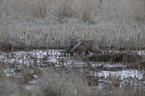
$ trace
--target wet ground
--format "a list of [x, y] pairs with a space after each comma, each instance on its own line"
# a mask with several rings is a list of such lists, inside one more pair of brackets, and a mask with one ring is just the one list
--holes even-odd
[[[24, 69], [24, 67], [28, 68], [30, 73], [34, 75], [33, 76], [35, 79], [29, 81], [29, 84], [34, 83], [39, 77], [37, 70], [43, 70], [48, 68], [51, 67], [59, 68], [60, 66], [65, 68], [66, 67], [72, 69], [70, 68], [75, 68], [81, 71], [82, 70], [86, 70], [90, 76], [98, 78], [98, 82], [96, 86], [97, 88], [101, 88], [102, 84], [106, 84], [112, 82], [113, 79], [115, 81], [115, 85], [120, 86], [121, 86], [128, 80], [132, 82], [133, 81], [135, 85], [145, 85], [145, 72], [144, 70], [129, 68], [127, 68], [125, 64], [119, 63], [115, 63], [111, 64], [108, 62], [87, 62], [80, 60], [82, 59], [78, 57], [74, 59], [68, 55], [64, 57], [59, 51], [62, 51], [60, 50], [48, 49], [50, 50], [42, 50], [24, 51], [17, 51], [6, 53], [8, 52], [0, 52], [0, 62], [7, 65], [7, 67], [4, 67], [4, 71], [6, 72], [7, 76], [15, 75], [18, 77], [22, 77], [21, 71], [25, 70]], [[142, 51], [135, 51], [140, 55], [145, 55], [145, 51], [144, 50]]]

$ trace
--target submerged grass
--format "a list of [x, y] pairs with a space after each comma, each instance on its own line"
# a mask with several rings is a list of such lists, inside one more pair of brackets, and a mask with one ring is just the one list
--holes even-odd
[[[29, 52], [26, 52], [26, 54], [22, 51], [22, 54], [20, 54], [21, 52], [17, 52], [17, 54], [19, 54], [18, 58], [15, 51], [12, 56], [11, 53], [9, 54], [5, 52], [1, 53], [7, 55], [7, 58], [16, 59], [18, 59], [24, 61], [29, 58], [33, 63], [29, 64], [29, 62], [26, 66], [25, 62], [23, 62], [19, 63], [14, 61], [14, 63], [4, 63], [7, 61], [0, 63], [0, 87], [1, 85], [0, 92], [1, 96], [143, 96], [145, 95], [144, 86], [142, 82], [143, 81], [137, 81], [133, 82], [133, 80], [137, 80], [138, 79], [134, 77], [134, 79], [130, 77], [123, 82], [120, 78], [120, 77], [117, 78], [113, 77], [110, 73], [108, 78], [103, 77], [103, 76], [99, 77], [99, 75], [95, 73], [100, 69], [95, 68], [97, 67], [85, 66], [79, 67], [75, 66], [75, 64], [70, 65], [68, 62], [66, 66], [63, 63], [64, 61], [60, 62], [59, 66], [52, 66], [51, 62], [48, 64], [51, 66], [40, 67], [44, 64], [41, 62], [33, 62], [33, 59], [36, 60], [42, 60], [47, 61], [46, 58], [49, 59], [49, 56], [47, 57], [44, 56], [51, 55], [54, 56], [59, 53], [54, 51], [50, 54], [47, 50], [45, 55], [40, 51]], [[58, 64], [56, 63], [52, 63], [56, 65]], [[26, 55], [25, 56], [19, 56], [22, 55]], [[90, 71], [94, 73], [91, 74]], [[65, 58], [62, 59], [65, 60]], [[138, 82], [140, 83], [135, 83]]]

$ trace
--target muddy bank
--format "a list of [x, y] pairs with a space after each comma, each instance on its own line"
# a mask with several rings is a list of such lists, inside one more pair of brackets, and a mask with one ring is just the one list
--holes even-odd
[[17, 42], [13, 42], [5, 40], [0, 40], [0, 51], [8, 52], [8, 51], [21, 50], [28, 48], [29, 48], [25, 43]]
[[[16, 40], [18, 41], [16, 41], [4, 39], [0, 39], [0, 51], [8, 52], [9, 51], [23, 50], [30, 51], [28, 50], [39, 49], [65, 49], [67, 47], [67, 43], [65, 44], [60, 44], [62, 43], [56, 44], [46, 44], [43, 42], [39, 43], [41, 42], [37, 43], [39, 42], [34, 43], [30, 43], [23, 41]], [[123, 46], [118, 48], [114, 46], [115, 47], [106, 47], [108, 46], [104, 47], [99, 45], [101, 47], [99, 48], [103, 50], [108, 49], [117, 49], [121, 51], [123, 51], [127, 50], [127, 48]], [[131, 47], [128, 49], [132, 50], [136, 49], [137, 50], [135, 47]], [[139, 48], [139, 50], [144, 50], [145, 48], [145, 47], [141, 47], [143, 48]], [[114, 53], [109, 54], [111, 53], [107, 54], [104, 55], [114, 55]], [[95, 56], [90, 57], [92, 58]]]
[[29, 51], [35, 49], [64, 49], [65, 47], [66, 46], [61, 46], [57, 45], [53, 46], [45, 45], [41, 46], [36, 44], [32, 45], [29, 45], [23, 42], [13, 42], [5, 40], [0, 40], [0, 51], [7, 52], [13, 51], [24, 50]]
[[143, 58], [143, 57], [134, 52], [120, 52], [116, 53], [112, 52], [111, 53], [97, 54], [92, 55], [87, 58], [91, 61], [102, 62], [100, 61], [107, 62], [120, 62], [127, 63], [131, 63], [142, 58]]
[[[144, 68], [145, 66], [145, 58], [141, 55], [137, 54], [136, 52], [130, 51], [117, 51], [119, 52], [114, 52], [99, 54], [93, 54], [89, 56], [88, 55], [85, 59], [89, 60], [90, 63], [90, 61], [97, 62], [103, 62], [118, 63], [120, 62], [127, 65], [127, 67], [137, 68], [142, 67]], [[3, 40], [3, 42], [1, 39], [0, 44], [0, 51], [8, 52], [18, 50], [30, 50], [28, 51], [35, 49], [50, 49], [54, 48], [52, 49], [64, 48], [64, 46], [52, 46], [54, 47], [39, 46], [35, 45], [37, 46], [26, 45], [25, 43], [20, 42], [16, 43], [12, 42], [8, 42]]]
[[118, 63], [122, 63], [126, 65], [127, 65], [128, 68], [145, 68], [145, 57], [141, 55], [140, 55], [135, 52], [129, 51], [131, 52], [123, 52], [113, 53], [115, 52], [100, 54], [94, 54], [86, 58], [90, 61], [97, 62], [103, 62]]

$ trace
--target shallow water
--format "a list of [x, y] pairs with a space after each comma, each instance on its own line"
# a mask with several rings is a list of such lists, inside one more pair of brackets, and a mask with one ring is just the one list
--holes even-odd
[[[88, 63], [78, 58], [77, 61], [75, 58], [75, 60], [68, 56], [66, 57], [62, 56], [62, 54], [58, 51], [62, 51], [61, 50], [51, 49], [48, 50], [42, 50], [24, 51], [16, 51], [9, 53], [4, 52], [0, 52], [0, 61], [4, 63], [10, 65], [4, 70], [7, 74], [7, 76], [10, 76], [13, 72], [13, 75], [18, 75], [16, 76], [21, 77], [21, 74], [15, 72], [16, 69], [12, 67], [13, 65], [17, 66], [17, 69], [22, 69], [24, 65], [29, 67], [31, 66], [35, 66], [36, 63], [41, 69], [46, 68], [50, 66], [53, 66], [58, 67], [62, 65], [68, 67], [77, 67], [75, 68], [87, 66]], [[123, 81], [126, 80], [131, 79], [135, 79], [137, 83], [140, 82], [144, 85], [145, 81], [145, 72], [144, 70], [132, 69], [127, 69], [125, 64], [119, 63], [114, 64], [110, 64], [105, 62], [89, 62], [89, 63], [92, 67], [95, 70], [93, 71], [90, 70], [90, 75], [94, 76], [98, 76], [100, 78], [99, 80], [100, 82], [104, 81], [104, 82], [108, 81], [109, 83], [110, 79], [108, 78], [116, 78]], [[140, 55], [145, 55], [145, 51], [144, 50], [142, 51], [135, 51]], [[32, 70], [32, 74], [33, 72], [35, 70]], [[30, 83], [32, 82], [34, 81], [30, 81]], [[36, 74], [35, 77], [37, 78]]]

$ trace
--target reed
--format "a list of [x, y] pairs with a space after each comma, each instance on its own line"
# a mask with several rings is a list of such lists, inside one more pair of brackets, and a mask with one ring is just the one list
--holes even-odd
[[[36, 48], [62, 48], [68, 44], [69, 37], [76, 37], [74, 36], [80, 37], [86, 40], [96, 40], [101, 48], [105, 47], [123, 49], [128, 49], [126, 48], [135, 49], [145, 49], [145, 26], [144, 19], [145, 21], [144, 9], [145, 11], [144, 4], [144, 0], [103, 0], [100, 4], [98, 0], [67, 0], [10, 0], [0, 0], [0, 38], [0, 42], [3, 41], [8, 42], [5, 44], [12, 44], [16, 48], [20, 48], [20, 46], [25, 48], [29, 47]], [[4, 45], [1, 42], [0, 47]], [[101, 8], [97, 6], [101, 4]]]

